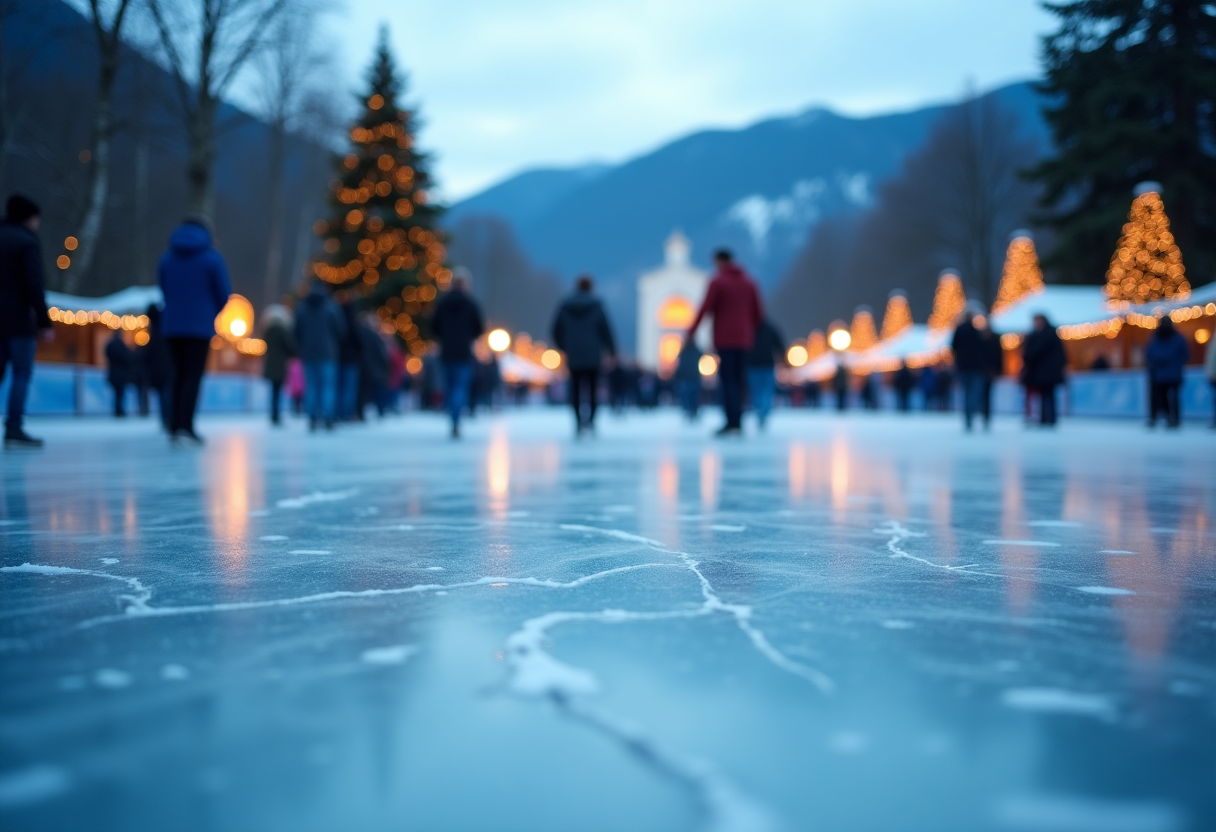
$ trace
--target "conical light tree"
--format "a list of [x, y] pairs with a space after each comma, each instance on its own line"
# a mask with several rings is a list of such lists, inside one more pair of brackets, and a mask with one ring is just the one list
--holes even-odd
[[928, 325], [931, 330], [938, 330], [953, 327], [958, 317], [962, 312], [966, 303], [966, 299], [961, 280], [956, 271], [946, 270], [939, 275], [938, 283], [935, 293], [932, 310], [928, 320]]
[[1044, 287], [1043, 276], [1033, 241], [1027, 232], [1015, 232], [1007, 249], [1006, 257], [996, 300], [992, 307], [992, 313], [996, 314], [1030, 294], [1041, 292]]
[[913, 322], [910, 307], [906, 295], [902, 290], [897, 289], [890, 292], [883, 319], [881, 333], [881, 340], [887, 340], [894, 337], [904, 330], [911, 326]]
[[1190, 294], [1190, 285], [1186, 278], [1181, 252], [1174, 239], [1157, 183], [1142, 183], [1137, 189], [1128, 218], [1107, 272], [1106, 294], [1111, 303], [1119, 307], [1185, 297]]
[[808, 361], [819, 357], [827, 353], [828, 347], [825, 334], [822, 330], [816, 329], [811, 331], [806, 342], [806, 347], [808, 354]]
[[369, 73], [369, 88], [361, 102], [363, 111], [350, 130], [350, 151], [339, 163], [339, 176], [331, 182], [333, 214], [329, 220], [318, 220], [313, 230], [324, 239], [325, 259], [312, 265], [314, 275], [343, 289], [377, 309], [384, 331], [396, 331], [413, 354], [420, 355], [427, 347], [429, 313], [437, 292], [450, 282], [442, 231], [436, 227], [440, 211], [429, 202], [427, 190], [430, 186], [429, 158], [415, 149], [416, 115], [402, 104], [405, 85], [388, 46], [387, 31], [382, 29], [376, 55]]
[[862, 352], [871, 348], [878, 343], [878, 336], [872, 312], [870, 307], [863, 305], [857, 307], [849, 328], [851, 339], [850, 349], [855, 352]]

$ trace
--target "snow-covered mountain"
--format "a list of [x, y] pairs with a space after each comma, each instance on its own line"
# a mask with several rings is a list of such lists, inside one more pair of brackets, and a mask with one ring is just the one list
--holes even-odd
[[[525, 171], [451, 207], [448, 224], [478, 215], [496, 215], [510, 224], [531, 261], [568, 279], [584, 271], [595, 275], [612, 309], [624, 343], [632, 344], [635, 280], [640, 272], [655, 265], [661, 257], [663, 239], [678, 227], [692, 240], [694, 260], [706, 267], [713, 247], [730, 246], [769, 291], [776, 286], [815, 223], [833, 214], [863, 208], [872, 200], [877, 184], [897, 171], [904, 156], [922, 144], [930, 127], [949, 104], [858, 119], [817, 107], [791, 117], [769, 119], [742, 129], [700, 131], [619, 165]], [[1019, 83], [990, 92], [1021, 115], [1028, 134], [1044, 133], [1036, 93], [1028, 83]]]

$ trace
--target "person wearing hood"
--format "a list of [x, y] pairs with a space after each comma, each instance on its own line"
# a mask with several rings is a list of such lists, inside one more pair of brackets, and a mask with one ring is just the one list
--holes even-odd
[[335, 421], [338, 380], [338, 366], [341, 342], [346, 334], [345, 317], [323, 283], [318, 280], [312, 283], [309, 293], [295, 310], [294, 331], [297, 353], [304, 370], [304, 410], [308, 417], [310, 430], [315, 430], [322, 423], [326, 429], [332, 429]]
[[[564, 352], [570, 380], [570, 400], [576, 419], [577, 434], [593, 430], [597, 404], [597, 392], [601, 367], [605, 359], [614, 360], [616, 354], [615, 345], [609, 321], [600, 299], [594, 295], [592, 278], [586, 274], [578, 278], [575, 293], [561, 303], [552, 326], [552, 338], [557, 347]], [[587, 416], [583, 416], [584, 390], [586, 394]]]
[[1167, 427], [1177, 429], [1180, 425], [1180, 389], [1183, 379], [1183, 370], [1190, 357], [1190, 350], [1185, 338], [1177, 332], [1170, 317], [1163, 317], [1159, 321], [1145, 352], [1150, 385], [1150, 413], [1148, 425], [1153, 428], [1159, 415], [1164, 415]]
[[701, 306], [686, 335], [686, 340], [691, 340], [706, 314], [713, 317], [713, 343], [719, 358], [718, 372], [726, 423], [718, 432], [719, 436], [740, 435], [748, 352], [754, 347], [756, 332], [763, 319], [763, 311], [759, 292], [753, 279], [734, 262], [732, 253], [726, 249], [719, 249], [714, 256], [717, 271], [711, 280]]
[[1040, 402], [1040, 426], [1054, 427], [1057, 418], [1056, 397], [1056, 387], [1063, 383], [1067, 359], [1064, 347], [1055, 329], [1044, 314], [1035, 314], [1033, 320], [1033, 331], [1026, 336], [1023, 345], [1023, 379], [1027, 388], [1038, 395]]
[[24, 195], [12, 194], [7, 201], [5, 221], [0, 224], [0, 383], [7, 367], [12, 366], [12, 381], [8, 396], [4, 448], [38, 448], [44, 442], [25, 433], [23, 423], [26, 396], [32, 376], [37, 339], [49, 340], [53, 333], [44, 292], [40, 243], [37, 234], [41, 219], [39, 206]]
[[227, 302], [232, 291], [226, 263], [214, 246], [210, 220], [200, 215], [193, 215], [186, 218], [171, 235], [168, 250], [161, 256], [158, 268], [158, 282], [164, 297], [161, 325], [173, 366], [170, 440], [177, 446], [197, 446], [203, 443], [194, 428], [194, 418], [211, 339], [215, 334], [214, 321]]
[[764, 319], [756, 330], [754, 345], [748, 355], [747, 384], [751, 399], [751, 403], [757, 417], [760, 429], [764, 429], [773, 404], [776, 386], [775, 368], [778, 363], [785, 364], [786, 345], [784, 337], [770, 320]]
[[983, 416], [986, 430], [989, 425], [984, 402], [989, 364], [989, 354], [984, 334], [987, 330], [984, 306], [977, 301], [968, 300], [954, 331], [951, 347], [958, 379], [963, 395], [964, 428], [971, 433], [974, 417], [978, 414]]
[[446, 292], [436, 305], [431, 320], [431, 328], [440, 341], [440, 355], [445, 383], [445, 403], [451, 422], [451, 435], [454, 439], [460, 436], [459, 425], [460, 419], [467, 402], [473, 375], [473, 342], [483, 334], [485, 328], [481, 310], [470, 295], [467, 271], [459, 269], [452, 281], [450, 290]]
[[263, 339], [266, 344], [266, 350], [263, 356], [263, 376], [271, 385], [270, 404], [270, 417], [272, 425], [280, 425], [280, 403], [283, 385], [287, 374], [287, 361], [296, 355], [296, 345], [292, 330], [291, 312], [282, 304], [272, 304], [263, 311], [262, 318], [264, 324]]

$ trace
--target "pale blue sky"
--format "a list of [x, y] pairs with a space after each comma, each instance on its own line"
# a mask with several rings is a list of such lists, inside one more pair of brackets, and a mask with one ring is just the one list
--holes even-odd
[[622, 160], [698, 128], [739, 125], [821, 104], [850, 114], [867, 114], [957, 98], [971, 81], [981, 89], [1038, 75], [1039, 36], [1051, 28], [1052, 19], [1035, 0], [524, 0], [346, 0], [344, 9], [323, 19], [324, 42], [334, 42], [347, 83], [355, 86], [369, 58], [380, 21], [388, 22], [399, 60], [411, 75], [412, 93], [428, 122], [421, 141], [437, 155], [437, 174], [445, 198], [460, 198], [525, 167]]

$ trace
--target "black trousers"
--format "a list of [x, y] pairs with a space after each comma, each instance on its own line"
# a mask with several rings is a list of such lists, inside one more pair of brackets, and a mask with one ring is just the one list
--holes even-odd
[[270, 419], [273, 424], [278, 424], [280, 421], [280, 400], [283, 383], [276, 381], [271, 381]]
[[[591, 426], [594, 422], [597, 406], [597, 396], [599, 373], [598, 369], [571, 369], [570, 374], [570, 401], [579, 426]], [[587, 417], [583, 419], [583, 406], [585, 400], [587, 407]], [[584, 389], [587, 395], [584, 400]]]
[[1040, 402], [1040, 424], [1045, 425], [1055, 425], [1057, 420], [1056, 399], [1056, 389], [1057, 385], [1041, 385], [1036, 387]]
[[1180, 383], [1172, 382], [1163, 383], [1153, 382], [1150, 386], [1150, 424], [1155, 423], [1158, 417], [1163, 415], [1168, 425], [1172, 427], [1180, 425], [1180, 402], [1179, 397]]
[[182, 431], [193, 433], [193, 422], [206, 361], [210, 347], [210, 339], [190, 337], [168, 337], [166, 340], [174, 370], [171, 398], [172, 404], [170, 415], [170, 434]]
[[125, 398], [126, 382], [110, 382], [114, 393], [114, 417], [126, 417], [124, 398]]
[[746, 381], [746, 362], [747, 350], [739, 349], [719, 349], [719, 383], [721, 387], [722, 402], [726, 419], [726, 427], [740, 428], [743, 409], [743, 392]]

